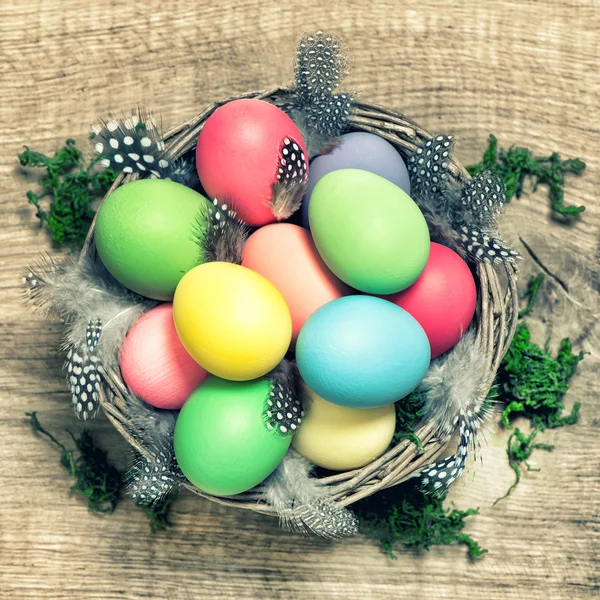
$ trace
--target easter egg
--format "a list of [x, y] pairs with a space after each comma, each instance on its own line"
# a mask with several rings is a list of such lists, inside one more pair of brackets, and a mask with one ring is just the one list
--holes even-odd
[[424, 270], [415, 283], [407, 289], [386, 298], [407, 311], [421, 324], [429, 340], [432, 358], [439, 356], [456, 344], [471, 322], [474, 316], [477, 298], [476, 284], [468, 266], [458, 254], [443, 245], [431, 243], [429, 258]]
[[188, 480], [204, 492], [219, 496], [227, 496], [240, 493], [252, 488], [268, 477], [279, 464], [290, 446], [291, 436], [282, 434], [275, 428], [269, 429], [265, 417], [271, 384], [265, 379], [243, 382], [233, 382], [210, 376], [193, 392], [179, 413], [174, 432], [174, 449], [177, 463]]
[[402, 398], [416, 388], [428, 369], [430, 358], [429, 344], [425, 333], [417, 321], [403, 309], [383, 299], [367, 296], [347, 296], [328, 303], [312, 314], [301, 329], [296, 346], [296, 359], [299, 372], [310, 389], [327, 401], [352, 408], [373, 408], [392, 403]]
[[302, 425], [292, 439], [292, 447], [312, 462], [321, 467], [333, 470], [347, 470], [365, 466], [381, 455], [388, 447], [394, 435], [396, 419], [394, 404], [368, 409], [349, 408], [328, 402], [317, 395], [304, 384], [302, 388], [302, 400], [305, 412]]
[[350, 293], [350, 288], [334, 276], [324, 264], [314, 245], [310, 233], [301, 227], [285, 223], [276, 223], [259, 229], [249, 237], [243, 248], [241, 264], [261, 274], [274, 284], [281, 293], [289, 307], [292, 319], [292, 339], [296, 339], [301, 328], [306, 320], [316, 309], [330, 301]]
[[134, 394], [151, 405], [163, 409], [179, 409], [195, 388], [209, 375], [187, 352], [180, 341], [174, 325], [172, 304], [165, 303], [150, 310], [139, 319], [129, 331], [123, 343], [119, 361], [124, 381]]
[[171, 300], [178, 282], [186, 272], [203, 261], [196, 239], [197, 228], [203, 226], [199, 221], [203, 205], [211, 206], [207, 199], [188, 187], [168, 180], [154, 179], [143, 179], [120, 186], [105, 199], [97, 215], [94, 237], [99, 257], [110, 273], [123, 285], [141, 295], [160, 300]]
[[352, 132], [339, 137], [340, 144], [330, 153], [318, 156], [311, 161], [307, 190], [303, 199], [302, 212], [304, 226], [308, 226], [308, 208], [312, 191], [317, 183], [323, 176], [332, 171], [347, 168], [361, 169], [378, 175], [393, 183], [410, 195], [410, 182], [407, 167], [402, 157], [392, 144], [380, 136], [365, 132]]
[[196, 153], [198, 173], [202, 184], [209, 197], [225, 200], [236, 209], [239, 217], [249, 225], [258, 226], [287, 218], [299, 205], [305, 190], [308, 170], [308, 155], [300, 132], [292, 120], [282, 110], [267, 102], [255, 99], [239, 99], [221, 106], [206, 121], [199, 135]]
[[194, 268], [183, 277], [176, 290], [173, 303], [174, 321], [179, 336], [185, 348], [194, 359], [209, 372], [223, 378], [237, 381], [248, 380], [263, 376], [274, 368], [282, 359], [290, 346], [292, 327], [290, 312], [281, 294], [274, 285], [261, 275], [243, 266], [222, 262], [211, 262]]
[[405, 289], [414, 283], [424, 269], [429, 254], [430, 242], [427, 224], [419, 208], [404, 191], [384, 178], [369, 172], [355, 169], [340, 169], [329, 173], [320, 179], [313, 190], [309, 207], [309, 217], [311, 230], [315, 244], [325, 263], [336, 276], [355, 289], [372, 294], [389, 294]]

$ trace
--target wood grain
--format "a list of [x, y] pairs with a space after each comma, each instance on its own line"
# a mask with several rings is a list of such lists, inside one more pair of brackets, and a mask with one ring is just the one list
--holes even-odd
[[[0, 5], [0, 123], [3, 226], [0, 230], [0, 482], [0, 598], [121, 598], [346, 598], [350, 599], [417, 598], [556, 599], [597, 597], [600, 587], [598, 369], [598, 254], [600, 141], [598, 123], [600, 6], [596, 0], [445, 1], [425, 0], [419, 3], [297, 0], [286, 3], [246, 0], [220, 2], [47, 0], [17, 0]], [[553, 453], [535, 453], [533, 461], [543, 472], [526, 474], [512, 496], [495, 506], [491, 505], [513, 480], [504, 452], [507, 432], [496, 432], [469, 478], [452, 493], [451, 502], [460, 507], [479, 506], [482, 514], [470, 520], [466, 530], [491, 551], [482, 559], [470, 564], [462, 547], [433, 548], [429, 553], [400, 551], [398, 561], [390, 561], [369, 539], [358, 537], [336, 544], [284, 534], [270, 518], [224, 508], [185, 494], [174, 507], [174, 529], [151, 536], [143, 512], [124, 502], [112, 516], [90, 515], [81, 500], [68, 494], [69, 481], [53, 449], [32, 434], [22, 413], [35, 409], [52, 430], [79, 429], [73, 418], [56, 351], [60, 329], [24, 311], [20, 299], [20, 273], [38, 252], [51, 248], [45, 232], [39, 230], [23, 194], [35, 184], [32, 175], [20, 173], [15, 159], [23, 144], [50, 153], [71, 136], [84, 143], [89, 124], [98, 116], [144, 103], [170, 126], [197, 113], [202, 106], [230, 94], [289, 82], [296, 39], [304, 30], [333, 29], [346, 41], [355, 65], [348, 84], [368, 100], [399, 109], [431, 130], [450, 131], [459, 138], [458, 155], [466, 164], [477, 159], [491, 131], [505, 144], [524, 144], [540, 154], [557, 150], [588, 162], [586, 175], [570, 180], [566, 199], [588, 206], [581, 219], [569, 227], [551, 221], [544, 190], [511, 203], [504, 222], [504, 234], [522, 252], [521, 235], [547, 266], [570, 284], [568, 298], [558, 286], [547, 285], [544, 300], [530, 320], [537, 340], [570, 335], [587, 354], [567, 400], [584, 402], [578, 426], [544, 433], [544, 441], [558, 445]], [[105, 420], [92, 423], [92, 432], [122, 465], [128, 448]], [[522, 264], [523, 280], [540, 268], [527, 259]]]

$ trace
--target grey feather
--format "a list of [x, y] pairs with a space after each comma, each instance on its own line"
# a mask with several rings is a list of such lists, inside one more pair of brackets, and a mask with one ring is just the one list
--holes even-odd
[[478, 449], [478, 434], [488, 415], [491, 404], [486, 391], [487, 365], [486, 357], [476, 340], [475, 332], [471, 330], [465, 334], [451, 351], [434, 360], [417, 390], [424, 400], [422, 415], [423, 421], [434, 423], [436, 436], [443, 442], [447, 442], [458, 429], [460, 434], [458, 450], [455, 455], [441, 460], [426, 468], [420, 475], [422, 485], [425, 490], [442, 494], [464, 471], [469, 449]]
[[141, 298], [114, 280], [99, 261], [84, 257], [78, 259], [72, 256], [57, 259], [46, 255], [38, 258], [29, 268], [25, 277], [25, 296], [30, 305], [43, 311], [48, 315], [56, 315], [65, 326], [63, 349], [68, 355], [65, 365], [75, 411], [78, 417], [84, 419], [92, 418], [98, 410], [98, 389], [99, 375], [118, 368], [118, 355], [127, 331], [139, 317], [156, 303]]
[[352, 512], [345, 508], [337, 507], [329, 496], [327, 490], [320, 484], [318, 479], [311, 476], [313, 465], [305, 458], [292, 449], [290, 449], [277, 469], [262, 485], [264, 501], [275, 508], [284, 528], [304, 534], [312, 534], [331, 539], [337, 539], [357, 534], [358, 528], [358, 520]]

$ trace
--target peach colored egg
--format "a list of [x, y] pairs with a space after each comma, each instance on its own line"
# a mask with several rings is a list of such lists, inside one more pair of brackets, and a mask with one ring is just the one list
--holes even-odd
[[309, 232], [303, 228], [289, 223], [279, 223], [265, 226], [251, 235], [243, 248], [242, 265], [259, 273], [273, 283], [283, 296], [291, 312], [293, 332], [292, 336], [295, 341], [301, 328], [310, 315], [325, 304], [352, 292], [350, 288], [331, 273], [324, 263], [316, 249]]
[[138, 320], [127, 334], [121, 351], [120, 364], [124, 381], [134, 394], [153, 406], [163, 409], [179, 409], [199, 384], [209, 375], [186, 351], [177, 334], [173, 318], [173, 307], [171, 303], [164, 303], [149, 311]]

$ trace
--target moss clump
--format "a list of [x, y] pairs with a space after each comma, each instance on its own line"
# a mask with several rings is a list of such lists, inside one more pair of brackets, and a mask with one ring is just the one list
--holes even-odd
[[565, 415], [564, 397], [569, 387], [569, 380], [575, 373], [579, 363], [584, 357], [583, 352], [573, 354], [570, 339], [562, 339], [556, 357], [549, 352], [549, 339], [543, 348], [531, 341], [530, 331], [527, 324], [523, 322], [518, 325], [511, 345], [501, 364], [496, 380], [498, 391], [505, 405], [502, 415], [502, 422], [505, 427], [512, 429], [511, 420], [515, 417], [524, 417], [529, 420], [533, 430], [527, 437], [517, 427], [508, 439], [507, 452], [509, 464], [515, 473], [515, 482], [501, 499], [509, 495], [521, 479], [520, 464], [525, 464], [528, 470], [533, 470], [526, 461], [535, 449], [553, 450], [553, 446], [534, 442], [537, 434], [547, 428], [554, 428], [572, 424], [578, 421], [580, 403], [575, 403], [570, 413]]
[[[69, 450], [40, 424], [36, 412], [26, 413], [31, 419], [32, 428], [48, 438], [61, 452], [60, 462], [69, 472], [75, 481], [71, 489], [82, 495], [87, 499], [89, 508], [96, 512], [113, 512], [118, 504], [123, 483], [122, 475], [118, 469], [108, 462], [106, 453], [96, 446], [89, 432], [85, 430], [77, 437], [69, 433], [75, 445], [74, 450]], [[78, 457], [74, 454], [78, 452]]]
[[518, 313], [518, 318], [520, 319], [532, 312], [534, 304], [535, 304], [539, 290], [545, 278], [543, 273], [541, 273], [536, 276], [531, 276], [528, 282], [524, 295], [528, 300], [527, 306]]
[[[124, 483], [124, 474], [108, 461], [107, 454], [96, 445], [89, 431], [85, 430], [77, 437], [69, 433], [75, 445], [74, 450], [69, 450], [41, 425], [35, 412], [25, 414], [30, 418], [33, 430], [47, 437], [61, 452], [60, 462], [69, 472], [75, 481], [71, 489], [84, 496], [88, 502], [88, 506], [92, 511], [113, 513], [122, 498], [121, 493]], [[169, 515], [170, 509], [179, 492], [175, 491], [168, 495], [160, 502], [152, 506], [136, 505], [145, 511], [152, 534], [165, 529], [170, 526]]]
[[394, 436], [394, 440], [396, 443], [403, 439], [409, 439], [423, 452], [423, 448], [421, 442], [415, 432], [415, 426], [420, 420], [424, 402], [423, 398], [418, 393], [414, 391], [403, 399], [395, 403], [396, 419], [396, 426]]
[[[37, 210], [36, 214], [42, 226], [46, 223], [53, 239], [59, 246], [80, 247], [84, 241], [95, 214], [91, 204], [94, 199], [105, 194], [117, 177], [117, 173], [110, 169], [96, 170], [96, 164], [101, 157], [97, 157], [86, 163], [82, 152], [77, 148], [74, 140], [68, 138], [65, 145], [52, 157], [31, 150], [25, 145], [25, 151], [18, 156], [20, 163], [23, 167], [34, 167], [44, 169], [45, 173], [38, 180], [42, 190], [40, 195], [28, 190], [27, 195], [28, 200]], [[43, 209], [39, 201], [46, 196], [51, 197], [48, 209]]]
[[158, 502], [149, 506], [141, 504], [136, 504], [140, 509], [144, 510], [153, 534], [166, 529], [172, 525], [172, 523], [169, 519], [169, 515], [171, 507], [180, 493], [176, 490], [168, 494]]
[[393, 551], [397, 545], [425, 550], [429, 550], [432, 546], [458, 543], [467, 544], [470, 557], [474, 558], [488, 552], [463, 531], [466, 517], [478, 514], [478, 509], [458, 510], [446, 509], [443, 504], [445, 496], [438, 497], [420, 492], [412, 480], [376, 494], [352, 505], [361, 522], [361, 531], [375, 538], [391, 558], [396, 558]]
[[470, 175], [475, 175], [485, 169], [494, 169], [503, 180], [506, 186], [507, 201], [511, 200], [515, 195], [518, 199], [523, 193], [525, 180], [531, 181], [533, 193], [542, 185], [549, 185], [549, 197], [552, 210], [563, 217], [570, 218], [575, 217], [585, 210], [584, 206], [566, 205], [564, 201], [564, 187], [567, 174], [579, 174], [586, 168], [585, 163], [578, 158], [562, 160], [559, 154], [555, 152], [547, 157], [534, 157], [529, 149], [511, 146], [508, 150], [504, 149], [498, 150], [498, 145], [496, 137], [490, 133], [488, 146], [480, 163], [466, 167]]

